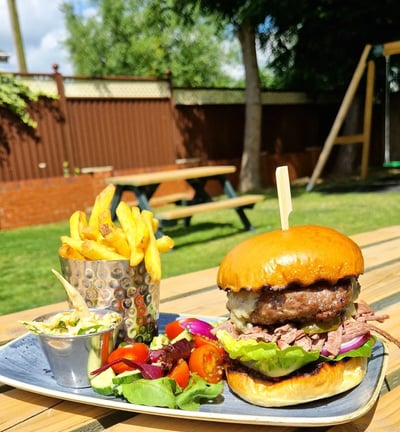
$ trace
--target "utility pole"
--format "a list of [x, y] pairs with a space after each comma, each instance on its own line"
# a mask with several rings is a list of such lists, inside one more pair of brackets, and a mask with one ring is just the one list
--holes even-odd
[[19, 72], [27, 72], [27, 69], [23, 44], [21, 32], [19, 22], [17, 9], [16, 5], [15, 0], [8, 0], [8, 4], [12, 30], [15, 48], [16, 50], [19, 69]]

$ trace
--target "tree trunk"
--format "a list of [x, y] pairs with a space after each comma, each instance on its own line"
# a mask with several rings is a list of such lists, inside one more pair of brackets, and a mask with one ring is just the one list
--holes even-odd
[[261, 87], [258, 68], [255, 41], [255, 33], [253, 27], [245, 21], [238, 30], [238, 35], [241, 46], [242, 53], [245, 70], [245, 81], [246, 85], [245, 96], [245, 117], [244, 144], [241, 165], [239, 188], [240, 192], [245, 192], [257, 190], [261, 188], [260, 173], [260, 158], [261, 136], [262, 109], [261, 98]]

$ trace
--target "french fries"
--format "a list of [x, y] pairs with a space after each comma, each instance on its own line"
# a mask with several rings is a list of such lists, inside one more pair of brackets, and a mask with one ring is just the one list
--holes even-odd
[[124, 202], [120, 202], [116, 210], [117, 216], [122, 228], [126, 234], [127, 238], [130, 248], [130, 254], [129, 259], [131, 267], [137, 266], [144, 258], [144, 249], [141, 242], [141, 233], [138, 233], [138, 226], [130, 207]]
[[147, 210], [143, 210], [141, 214], [143, 218], [144, 225], [147, 229], [148, 235], [147, 244], [144, 255], [146, 270], [152, 275], [152, 279], [156, 282], [159, 282], [161, 278], [161, 263], [159, 250], [158, 250], [153, 230], [153, 214]]
[[[69, 247], [72, 250], [78, 253], [83, 256], [82, 253], [82, 244], [83, 240], [79, 239], [76, 239], [72, 237], [65, 236], [61, 236], [61, 239], [62, 247], [65, 245]], [[65, 258], [72, 258], [74, 257], [66, 255]], [[59, 249], [59, 253], [62, 257], [63, 256], [60, 252], [60, 250]], [[66, 254], [68, 251], [68, 249], [66, 249]]]
[[78, 210], [74, 212], [71, 216], [69, 221], [70, 229], [70, 236], [72, 239], [79, 240], [81, 239], [80, 235], [81, 231], [81, 227], [80, 226], [82, 213], [86, 221], [86, 216], [83, 212]]
[[131, 252], [130, 251], [130, 247], [127, 240], [125, 233], [121, 228], [108, 225], [109, 224], [104, 224], [100, 226], [100, 232], [104, 238], [105, 245], [109, 246], [110, 248], [114, 248], [118, 253], [125, 257], [130, 257]]
[[64, 258], [70, 258], [75, 259], [84, 260], [85, 258], [81, 253], [66, 243], [64, 243], [60, 246], [59, 251], [59, 255]]
[[105, 211], [110, 209], [111, 202], [115, 192], [115, 185], [109, 184], [106, 188], [101, 191], [99, 195], [96, 197], [94, 205], [92, 209], [88, 224], [89, 226], [98, 231], [99, 225], [99, 215]]
[[159, 251], [160, 252], [166, 252], [170, 251], [173, 247], [174, 246], [174, 242], [171, 237], [167, 236], [168, 235], [164, 235], [161, 237], [156, 239], [156, 242], [157, 248]]
[[84, 211], [77, 210], [71, 216], [69, 222], [69, 236], [61, 236], [61, 245], [58, 252], [61, 257], [65, 258], [87, 260], [128, 260], [131, 266], [138, 266], [143, 260], [147, 271], [155, 283], [159, 282], [161, 278], [161, 264], [160, 253], [167, 252], [173, 248], [175, 242], [168, 236], [164, 235], [156, 239], [155, 234], [158, 228], [158, 221], [151, 211], [146, 210], [140, 211], [139, 207], [131, 207], [125, 202], [121, 201], [116, 210], [118, 225], [112, 221], [110, 208], [112, 199], [115, 192], [115, 186], [109, 184], [96, 198], [95, 202], [88, 220]]
[[118, 260], [125, 259], [125, 257], [113, 251], [113, 250], [106, 246], [93, 240], [83, 240], [81, 247], [82, 255], [91, 260]]

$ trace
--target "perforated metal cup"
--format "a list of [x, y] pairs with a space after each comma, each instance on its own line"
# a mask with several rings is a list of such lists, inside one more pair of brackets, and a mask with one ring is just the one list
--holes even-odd
[[81, 294], [90, 308], [109, 308], [122, 314], [124, 321], [122, 328], [122, 336], [125, 340], [134, 341], [150, 342], [158, 331], [160, 284], [153, 282], [142, 261], [138, 266], [130, 267], [128, 260], [92, 261], [68, 259], [60, 257], [61, 270], [63, 275]]
[[[118, 340], [119, 324], [115, 327], [99, 332], [86, 335], [78, 335], [72, 336], [39, 334], [38, 336], [41, 347], [48, 361], [55, 380], [61, 386], [73, 388], [82, 388], [90, 386], [90, 373], [106, 363], [108, 356], [116, 346]], [[35, 321], [45, 321], [62, 311], [57, 311], [59, 312], [46, 314], [35, 319]], [[100, 316], [111, 311], [108, 309], [90, 309]]]

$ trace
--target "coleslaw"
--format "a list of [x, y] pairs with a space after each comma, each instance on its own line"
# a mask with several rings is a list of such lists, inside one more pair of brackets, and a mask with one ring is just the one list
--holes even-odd
[[117, 326], [121, 323], [122, 319], [121, 315], [116, 312], [108, 312], [104, 314], [99, 314], [93, 311], [92, 311], [85, 317], [80, 316], [74, 309], [70, 311], [62, 311], [42, 320], [39, 319], [31, 321], [20, 321], [27, 329], [29, 331], [37, 335], [40, 334], [66, 336], [71, 336], [86, 335], [108, 330]]

